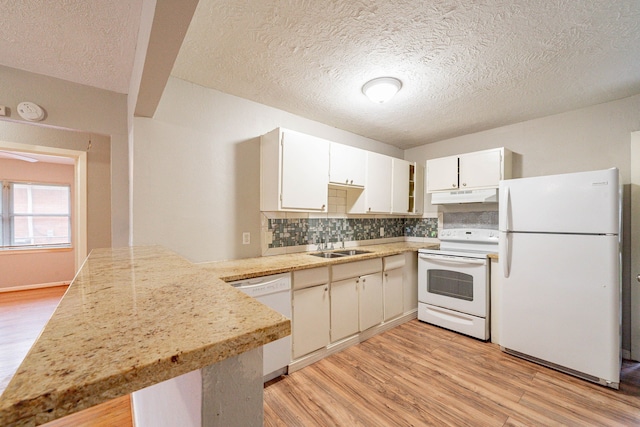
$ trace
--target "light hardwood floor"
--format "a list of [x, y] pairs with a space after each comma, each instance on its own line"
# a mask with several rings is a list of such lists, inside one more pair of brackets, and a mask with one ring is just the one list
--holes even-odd
[[[264, 426], [424, 426], [428, 425], [477, 426], [551, 426], [558, 425], [581, 426], [597, 425], [625, 426], [640, 425], [640, 364], [624, 362], [621, 389], [617, 391], [598, 386], [502, 353], [496, 345], [482, 342], [414, 320], [345, 350], [292, 374], [270, 382], [265, 387]], [[1, 392], [56, 306], [65, 289], [54, 289], [0, 294], [0, 382]], [[129, 395], [50, 423], [46, 427], [81, 427], [132, 426]]]
[[551, 426], [558, 425], [581, 426], [625, 426], [640, 425], [640, 368], [639, 364], [625, 363], [621, 390], [615, 391], [527, 362], [501, 352], [497, 345], [482, 342], [414, 320], [322, 360], [285, 378], [271, 382], [265, 389], [265, 426], [443, 426]]
[[[68, 286], [55, 287], [16, 292], [0, 293], [0, 394], [4, 390], [23, 359], [46, 323], [51, 316]], [[46, 427], [132, 427], [130, 396], [125, 396], [85, 410], [61, 419], [45, 424]]]

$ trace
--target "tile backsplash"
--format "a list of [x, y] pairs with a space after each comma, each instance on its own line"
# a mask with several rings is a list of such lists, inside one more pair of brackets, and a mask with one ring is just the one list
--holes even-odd
[[267, 219], [267, 232], [271, 234], [271, 241], [267, 246], [273, 248], [308, 245], [316, 245], [321, 242], [330, 243], [337, 243], [341, 241], [361, 241], [385, 238], [404, 237], [437, 237], [438, 218], [277, 218], [275, 219]]
[[466, 228], [472, 228], [498, 230], [498, 211], [481, 211], [479, 212], [445, 212], [443, 215], [443, 229]]

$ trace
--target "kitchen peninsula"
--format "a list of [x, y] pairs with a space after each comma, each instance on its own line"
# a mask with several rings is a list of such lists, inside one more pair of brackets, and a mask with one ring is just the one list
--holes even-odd
[[[218, 368], [229, 361], [258, 352], [251, 363], [261, 370], [261, 346], [291, 333], [290, 320], [231, 287], [210, 272], [161, 247], [135, 247], [128, 248], [94, 250], [87, 259], [37, 340], [0, 398], [0, 425], [39, 425], [100, 403], [194, 371], [202, 370], [203, 426], [207, 417], [223, 418], [220, 413], [241, 408], [249, 415], [254, 408], [262, 416], [262, 379], [261, 372], [250, 381], [233, 371]], [[206, 397], [236, 400], [232, 392], [226, 397], [222, 390], [211, 391], [212, 376], [222, 384], [233, 384], [235, 392], [244, 388], [259, 392], [260, 399], [249, 404], [222, 406], [222, 410], [207, 410]], [[207, 418], [207, 425], [219, 425]]]

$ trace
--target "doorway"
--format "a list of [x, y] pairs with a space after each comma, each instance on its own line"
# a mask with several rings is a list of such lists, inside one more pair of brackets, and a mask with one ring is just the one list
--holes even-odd
[[52, 156], [66, 158], [73, 162], [74, 168], [74, 181], [75, 195], [72, 201], [75, 219], [72, 231], [72, 243], [74, 248], [75, 258], [75, 272], [79, 269], [87, 255], [87, 152], [81, 151], [42, 146], [39, 146], [0, 141], [0, 150], [20, 155], [36, 157], [39, 156]]

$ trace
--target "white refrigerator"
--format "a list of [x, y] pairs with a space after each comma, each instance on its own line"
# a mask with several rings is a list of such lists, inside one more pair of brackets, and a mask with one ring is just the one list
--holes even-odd
[[501, 314], [499, 329], [501, 346], [504, 351], [613, 388], [618, 388], [621, 364], [621, 298], [620, 253], [621, 195], [618, 169], [614, 169], [500, 181], [499, 193], [499, 261], [502, 277], [499, 297]]

